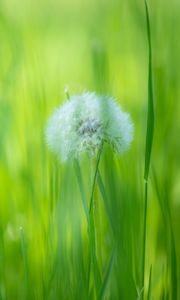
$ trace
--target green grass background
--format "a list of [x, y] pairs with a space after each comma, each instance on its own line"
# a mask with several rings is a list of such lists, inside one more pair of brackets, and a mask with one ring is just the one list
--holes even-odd
[[[78, 299], [118, 299], [127, 300], [140, 299], [142, 292], [142, 275], [144, 199], [144, 171], [148, 91], [148, 47], [145, 8], [143, 0], [90, 0], [24, 0], [0, 0], [0, 300], [41, 299]], [[152, 66], [154, 90], [155, 128], [148, 189], [145, 282], [144, 299], [180, 299], [180, 149], [180, 62], [179, 58], [180, 48], [180, 4], [178, 0], [149, 0], [152, 47]], [[70, 94], [76, 94], [88, 90], [115, 96], [125, 110], [130, 112], [135, 125], [134, 141], [130, 150], [123, 157], [118, 157], [108, 149], [103, 150], [94, 197], [94, 207], [96, 235], [96, 251], [101, 280], [101, 292], [96, 296], [96, 281], [91, 271], [89, 272], [91, 246], [89, 243], [86, 216], [82, 204], [82, 195], [90, 199], [92, 179], [96, 163], [84, 157], [79, 165], [81, 176], [77, 177], [77, 171], [71, 163], [62, 166], [50, 152], [44, 142], [44, 130], [48, 118], [56, 107], [65, 101], [64, 87], [67, 83], [70, 88]]]

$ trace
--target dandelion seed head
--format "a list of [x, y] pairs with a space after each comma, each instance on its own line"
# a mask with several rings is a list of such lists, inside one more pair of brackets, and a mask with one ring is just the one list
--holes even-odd
[[50, 118], [46, 130], [46, 140], [51, 151], [58, 155], [61, 160], [65, 161], [71, 158], [78, 158], [83, 153], [87, 153], [92, 156], [96, 155], [97, 152], [103, 142], [110, 144], [117, 153], [121, 154], [128, 149], [133, 138], [133, 124], [128, 113], [122, 111], [121, 107], [117, 103], [113, 97], [99, 96], [94, 93], [87, 92], [80, 95], [71, 96], [65, 103], [56, 110]]

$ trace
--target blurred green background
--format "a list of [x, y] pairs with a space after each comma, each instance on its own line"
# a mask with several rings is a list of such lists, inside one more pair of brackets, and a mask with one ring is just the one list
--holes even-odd
[[[113, 247], [114, 239], [118, 245], [104, 299], [137, 299], [141, 289], [142, 242], [144, 198], [144, 182], [143, 178], [147, 111], [148, 51], [144, 2], [140, 0], [101, 0], [97, 1], [77, 0], [0, 0], [0, 299], [18, 300], [25, 299], [95, 299], [94, 284], [92, 273], [88, 279], [89, 250], [86, 221], [75, 171], [72, 164], [62, 165], [50, 154], [44, 141], [44, 130], [48, 118], [56, 107], [65, 101], [64, 88], [68, 83], [70, 94], [76, 94], [88, 90], [111, 95], [117, 98], [123, 109], [130, 112], [135, 125], [135, 137], [130, 151], [121, 158], [108, 151], [103, 152], [100, 167], [109, 205], [108, 215], [101, 192], [97, 185], [95, 192], [95, 217], [98, 263], [103, 278]], [[152, 32], [153, 74], [155, 105], [155, 132], [152, 156], [148, 204], [145, 298], [148, 292], [150, 268], [152, 268], [150, 299], [180, 299], [180, 240], [179, 236], [180, 220], [180, 106], [179, 102], [180, 92], [180, 2], [176, 0], [149, 0], [150, 19]], [[90, 180], [93, 169], [93, 163], [85, 159], [80, 164], [87, 197], [90, 193]]]

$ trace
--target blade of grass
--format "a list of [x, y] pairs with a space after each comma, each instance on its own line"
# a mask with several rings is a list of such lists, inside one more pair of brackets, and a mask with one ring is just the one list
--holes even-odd
[[103, 147], [103, 144], [102, 144], [98, 152], [97, 159], [96, 163], [95, 170], [92, 182], [92, 186], [90, 199], [89, 210], [89, 219], [88, 228], [90, 240], [90, 245], [91, 255], [93, 267], [93, 271], [95, 282], [96, 291], [96, 295], [98, 295], [98, 292], [101, 285], [101, 277], [99, 269], [98, 264], [96, 253], [96, 239], [94, 221], [94, 207], [93, 202], [95, 187], [97, 179], [98, 169], [101, 156]]
[[144, 289], [144, 285], [145, 269], [145, 262], [146, 246], [146, 233], [147, 229], [146, 231], [147, 225], [147, 203], [148, 187], [148, 183], [149, 182], [145, 181], [145, 198], [144, 209], [144, 213], [143, 230], [143, 245], [142, 262], [142, 279], [141, 286], [143, 289], [142, 295], [142, 299], [143, 299]]
[[152, 264], [150, 268], [149, 278], [148, 289], [147, 300], [150, 300], [151, 298], [151, 288], [152, 274]]
[[154, 128], [154, 103], [153, 88], [153, 84], [152, 65], [152, 56], [151, 37], [150, 25], [149, 12], [147, 2], [148, 1], [144, 0], [145, 4], [146, 15], [147, 35], [148, 40], [149, 56], [149, 60], [148, 79], [148, 105], [147, 124], [146, 140], [145, 157], [145, 161], [144, 180], [148, 180], [150, 164], [152, 147], [153, 142]]
[[102, 198], [104, 202], [104, 206], [105, 205], [108, 216], [112, 229], [113, 231], [113, 218], [111, 210], [108, 202], [108, 198], [105, 188], [101, 175], [99, 170], [98, 169], [98, 174], [97, 181], [99, 188], [99, 189], [101, 193]]
[[107, 268], [101, 288], [99, 293], [98, 300], [103, 300], [105, 296], [106, 292], [110, 277], [112, 270], [113, 264], [115, 253], [115, 249], [114, 249], [111, 255]]
[[[148, 181], [150, 164], [152, 148], [154, 131], [154, 103], [153, 90], [152, 61], [152, 57], [151, 38], [150, 23], [148, 6], [146, 0], [144, 0], [145, 6], [146, 17], [147, 35], [148, 40], [149, 56], [148, 78], [148, 102], [147, 123], [146, 141], [145, 154], [145, 168], [144, 172], [145, 186], [145, 195], [144, 212], [143, 233], [143, 242], [142, 263], [142, 278], [141, 287], [144, 287], [145, 267], [146, 242], [146, 238], [147, 216], [147, 212], [148, 190]], [[144, 289], [143, 288], [142, 299], [144, 294]]]
[[172, 225], [171, 216], [170, 217], [170, 223], [171, 245], [171, 292], [172, 298], [173, 300], [177, 300], [178, 299], [177, 294], [177, 266], [176, 251], [174, 237]]

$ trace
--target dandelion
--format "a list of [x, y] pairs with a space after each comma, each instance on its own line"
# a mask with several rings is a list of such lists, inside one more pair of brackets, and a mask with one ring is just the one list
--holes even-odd
[[63, 105], [55, 110], [54, 114], [50, 117], [46, 131], [46, 140], [50, 150], [54, 153], [63, 161], [73, 158], [78, 158], [81, 154], [86, 153], [92, 156], [95, 156], [103, 143], [109, 144], [119, 154], [121, 154], [128, 149], [133, 138], [133, 124], [128, 113], [122, 111], [121, 107], [117, 103], [113, 97], [103, 96], [99, 96], [94, 93], [87, 92], [80, 95], [76, 95], [69, 97], [68, 101]]

